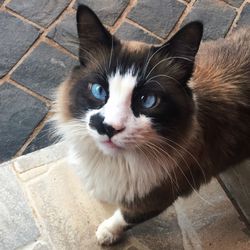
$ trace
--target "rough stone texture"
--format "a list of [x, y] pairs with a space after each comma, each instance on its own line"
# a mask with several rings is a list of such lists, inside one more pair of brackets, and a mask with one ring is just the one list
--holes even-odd
[[197, 249], [216, 250], [220, 249], [233, 250], [246, 250], [250, 248], [249, 230], [244, 223], [240, 220], [237, 212], [217, 181], [214, 179], [207, 185], [202, 187], [199, 193], [193, 193], [191, 197], [184, 199], [178, 199], [175, 204], [175, 208], [177, 213], [178, 222], [181, 228], [183, 237], [183, 243], [184, 249]]
[[250, 24], [250, 3], [249, 3], [247, 4], [246, 4], [242, 11], [240, 18], [237, 23], [237, 27], [249, 26]]
[[31, 44], [35, 41], [39, 34], [38, 29], [37, 29], [29, 24], [25, 23], [19, 19], [13, 16], [8, 13], [0, 11], [0, 78], [6, 74], [17, 62], [25, 53], [29, 48]]
[[236, 7], [240, 7], [241, 5], [244, 1], [245, 0], [224, 0], [225, 2], [231, 5]]
[[66, 152], [65, 147], [62, 146], [61, 143], [57, 143], [57, 144], [32, 153], [32, 154], [23, 155], [23, 156], [16, 159], [15, 158], [14, 165], [15, 171], [19, 174], [23, 174], [26, 172], [31, 172], [33, 168], [42, 166], [48, 164], [52, 162], [55, 162], [60, 159], [66, 156]]
[[3, 4], [4, 0], [0, 0], [0, 6]]
[[133, 20], [147, 29], [161, 37], [165, 38], [167, 35], [173, 28], [186, 7], [184, 4], [179, 2], [175, 0], [160, 0], [156, 1], [146, 0], [139, 0], [137, 4], [128, 15], [129, 19]]
[[160, 40], [148, 34], [148, 33], [141, 29], [127, 22], [124, 22], [119, 28], [116, 32], [115, 35], [119, 38], [125, 40], [135, 40], [145, 42], [147, 43], [158, 44], [160, 43]]
[[173, 206], [172, 206], [163, 213], [157, 217], [153, 219], [139, 225], [128, 232], [128, 237], [133, 237], [140, 242], [141, 246], [145, 246], [137, 249], [160, 249], [165, 250], [163, 249], [183, 250], [182, 234], [181, 229], [178, 223], [177, 216], [176, 212]]
[[12, 0], [11, 2], [7, 4], [7, 7], [18, 13], [28, 19], [42, 26], [46, 27], [53, 22], [62, 11], [66, 8], [70, 1], [71, 0], [59, 0], [61, 1], [55, 0], [22, 0]]
[[65, 16], [63, 20], [54, 28], [48, 33], [48, 37], [52, 39], [59, 44], [71, 52], [76, 55], [78, 55], [78, 48], [79, 50], [78, 42], [79, 44], [78, 38], [76, 24], [76, 20], [75, 13], [71, 14], [69, 14]]
[[53, 144], [60, 140], [59, 139], [59, 138], [54, 135], [53, 134], [54, 128], [52, 128], [50, 124], [46, 124], [35, 138], [28, 146], [25, 150], [23, 154], [31, 153], [31, 152], [44, 148]]
[[248, 160], [240, 164], [236, 167], [232, 169], [227, 170], [227, 171], [220, 175], [220, 178], [223, 182], [223, 184], [228, 192], [230, 197], [237, 205], [240, 209], [246, 219], [250, 222], [250, 191], [249, 193], [250, 187], [249, 177], [250, 175], [250, 160]]
[[211, 39], [216, 39], [222, 37], [224, 37], [227, 33], [236, 15], [236, 10], [231, 7], [223, 2], [216, 0], [198, 0], [193, 7], [191, 11], [185, 19], [184, 22], [185, 23], [196, 20], [202, 21], [204, 25], [204, 33], [203, 38], [204, 40]]
[[5, 82], [0, 88], [0, 119], [1, 123], [0, 128], [0, 161], [8, 160], [12, 157], [23, 144], [31, 133], [48, 111], [47, 107], [41, 102], [35, 98], [27, 94], [21, 90]]
[[73, 66], [77, 64], [76, 60], [56, 49], [45, 43], [41, 43], [21, 65], [16, 69], [12, 75], [12, 79], [22, 84], [41, 95], [42, 95], [48, 98], [52, 98], [56, 87], [61, 83], [68, 74], [70, 70]]
[[1, 213], [0, 220], [0, 249], [8, 250], [12, 250], [26, 245], [31, 242], [35, 241], [40, 235], [39, 231], [35, 223], [31, 210], [27, 204], [27, 202], [15, 175], [13, 173], [11, 169], [11, 164], [6, 164], [1, 167], [0, 176], [0, 209]]
[[94, 0], [96, 1], [90, 0], [78, 0], [75, 5], [75, 9], [76, 8], [78, 4], [84, 4], [88, 6], [93, 9], [104, 24], [111, 26], [114, 24], [117, 19], [121, 14], [128, 4], [130, 0], [115, 0], [117, 1], [111, 0]]

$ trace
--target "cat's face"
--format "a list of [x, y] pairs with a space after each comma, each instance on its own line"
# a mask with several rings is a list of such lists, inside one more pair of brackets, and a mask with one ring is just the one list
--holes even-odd
[[175, 141], [185, 133], [190, 126], [194, 110], [194, 105], [191, 91], [186, 84], [192, 74], [194, 57], [198, 49], [202, 33], [202, 27], [198, 22], [187, 26], [164, 45], [156, 47], [137, 42], [121, 42], [107, 31], [93, 12], [85, 6], [78, 7], [77, 19], [80, 47], [79, 57], [81, 65], [73, 70], [71, 77], [62, 90], [62, 95], [68, 100], [64, 104], [65, 122], [72, 121], [78, 124], [77, 128], [79, 135], [82, 131], [85, 136], [91, 137], [93, 141], [103, 153], [112, 155], [130, 150], [140, 150], [144, 147], [152, 148], [166, 139]]

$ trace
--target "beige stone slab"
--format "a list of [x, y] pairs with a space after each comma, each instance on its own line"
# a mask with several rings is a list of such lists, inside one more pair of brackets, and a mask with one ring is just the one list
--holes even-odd
[[33, 214], [31, 209], [27, 203], [26, 195], [23, 191], [18, 179], [13, 171], [11, 162], [4, 164], [0, 165], [0, 250], [9, 250], [16, 249], [20, 247], [36, 240], [41, 235], [38, 228], [33, 217]]
[[[179, 199], [176, 203], [160, 216], [152, 220], [142, 224], [129, 231], [124, 239], [120, 244], [108, 249], [150, 250], [159, 249], [187, 250], [214, 249], [245, 250], [250, 248], [250, 243], [249, 232], [244, 223], [240, 221], [239, 216], [237, 212], [216, 180], [214, 180], [208, 185], [203, 187], [199, 193], [195, 193], [190, 197], [186, 199]], [[75, 170], [68, 166], [65, 159], [60, 159], [41, 166], [39, 161], [38, 167], [36, 167], [35, 160], [31, 162], [35, 168], [21, 172], [20, 176], [29, 176], [29, 171], [34, 178], [27, 178], [26, 189], [30, 198], [30, 203], [37, 216], [37, 219], [44, 229], [45, 235], [53, 245], [53, 249], [73, 249], [96, 250], [102, 248], [96, 244], [95, 231], [98, 225], [103, 219], [107, 218], [114, 208], [109, 207], [105, 204], [101, 204], [91, 198], [84, 192], [83, 185], [80, 178]], [[40, 175], [34, 173], [41, 168], [47, 169]], [[46, 157], [50, 157], [48, 151], [46, 151]], [[56, 154], [53, 148], [50, 153]], [[39, 155], [42, 159], [42, 150]], [[59, 146], [56, 150], [62, 150]]]
[[65, 148], [63, 144], [59, 143], [54, 145], [34, 152], [20, 157], [13, 160], [14, 165], [15, 169], [18, 173], [23, 173], [27, 171], [47, 164], [51, 162], [53, 162], [64, 157], [65, 157]]

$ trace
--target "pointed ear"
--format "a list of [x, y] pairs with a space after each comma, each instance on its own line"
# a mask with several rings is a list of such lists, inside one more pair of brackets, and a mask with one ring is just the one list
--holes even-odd
[[176, 56], [185, 56], [191, 58], [189, 59], [194, 58], [199, 48], [203, 33], [203, 24], [200, 22], [197, 21], [189, 23], [182, 28], [168, 41], [167, 42], [168, 45], [166, 46], [169, 53]]
[[90, 59], [89, 56], [92, 52], [97, 50], [103, 47], [107, 47], [108, 48], [112, 46], [112, 36], [108, 31], [103, 25], [95, 13], [88, 7], [84, 5], [79, 5], [77, 11], [77, 27], [78, 35], [80, 43], [79, 54], [79, 58], [80, 62], [84, 65], [87, 59]]
[[166, 43], [159, 47], [154, 49], [159, 51], [159, 55], [167, 58], [171, 58], [173, 60], [172, 63], [178, 66], [179, 71], [178, 69], [179, 81], [185, 85], [191, 77], [193, 70], [195, 58], [197, 52], [202, 38], [203, 30], [203, 24], [197, 21], [189, 23], [182, 28], [172, 37]]

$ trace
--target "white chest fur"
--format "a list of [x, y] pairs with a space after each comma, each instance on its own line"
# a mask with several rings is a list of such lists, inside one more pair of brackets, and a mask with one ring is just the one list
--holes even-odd
[[154, 162], [154, 159], [149, 159], [135, 152], [125, 153], [127, 154], [114, 157], [105, 155], [97, 149], [95, 145], [87, 140], [84, 140], [70, 145], [69, 156], [70, 164], [73, 165], [82, 180], [87, 191], [97, 199], [111, 203], [119, 203], [123, 201], [133, 201], [135, 197], [142, 198], [154, 187], [160, 184], [163, 179], [166, 178], [166, 174], [163, 168]]

